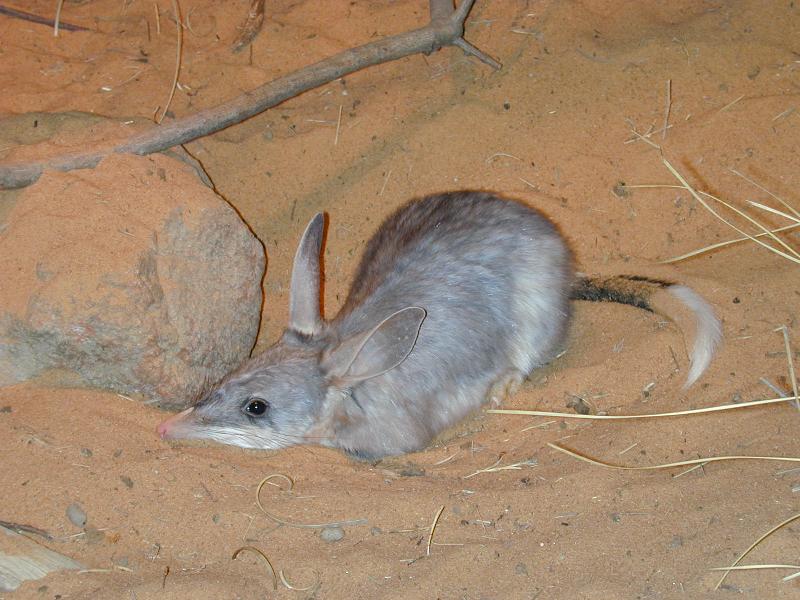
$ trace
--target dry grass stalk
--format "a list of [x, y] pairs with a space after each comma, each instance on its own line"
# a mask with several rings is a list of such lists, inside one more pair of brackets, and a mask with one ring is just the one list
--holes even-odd
[[175, 16], [177, 35], [176, 58], [174, 75], [168, 98], [160, 117], [156, 118], [156, 123], [160, 124], [164, 118], [174, 97], [175, 91], [177, 87], [179, 74], [181, 66], [182, 51], [183, 43], [183, 32], [180, 8], [177, 0], [172, 0], [173, 9]]
[[[742, 237], [710, 245], [660, 262], [666, 264], [677, 262], [717, 249], [733, 244], [749, 240], [756, 242], [773, 252], [795, 263], [800, 263], [800, 253], [780, 239], [776, 234], [792, 230], [800, 227], [800, 212], [783, 199], [763, 186], [734, 169], [730, 171], [765, 193], [782, 205], [786, 211], [776, 209], [758, 202], [748, 201], [748, 205], [791, 221], [791, 223], [777, 228], [768, 228], [752, 217], [734, 206], [708, 193], [694, 190], [665, 158], [664, 164], [682, 185], [660, 185], [656, 184], [634, 185], [626, 185], [625, 188], [674, 188], [687, 190], [710, 212], [716, 217], [741, 234]], [[700, 196], [717, 202], [748, 221], [762, 231], [752, 235], [743, 231], [712, 209]], [[768, 237], [784, 248], [785, 252], [775, 248], [761, 241], [762, 237]]]
[[794, 208], [780, 197], [775, 194], [763, 186], [749, 178], [737, 170], [731, 168], [731, 172], [743, 179], [755, 187], [766, 193], [781, 204], [791, 212], [800, 220], [800, 212]]
[[[710, 251], [730, 245], [750, 240], [750, 237], [740, 237], [710, 245], [666, 260], [660, 261], [660, 264], [669, 264], [681, 261]], [[800, 227], [800, 223], [796, 224], [792, 224], [769, 230], [773, 234], [785, 232]], [[752, 236], [756, 238], [760, 238], [769, 234], [765, 233], [760, 233]]]
[[430, 556], [431, 552], [431, 548], [434, 532], [435, 530], [441, 515], [445, 507], [443, 504], [439, 509], [435, 516], [431, 526], [426, 548], [426, 556]]
[[501, 456], [497, 461], [488, 467], [480, 469], [468, 475], [462, 477], [462, 479], [468, 479], [482, 473], [486, 473], [497, 472], [505, 470], [520, 470], [524, 467], [532, 467], [537, 465], [538, 461], [533, 458], [508, 465], [498, 466], [503, 457]]
[[291, 491], [294, 486], [293, 480], [289, 477], [280, 473], [274, 473], [263, 478], [257, 487], [256, 492], [256, 502], [259, 508], [268, 518], [281, 525], [297, 528], [306, 529], [323, 529], [331, 527], [357, 526], [367, 524], [367, 519], [363, 519], [347, 520], [315, 524], [308, 524], [292, 522], [267, 511], [262, 504], [260, 498], [261, 491], [264, 485], [268, 483], [273, 479], [281, 479], [288, 483], [290, 487], [285, 491]]
[[57, 0], [56, 8], [56, 12], [53, 25], [54, 29], [53, 33], [54, 37], [59, 37], [59, 27], [61, 15], [61, 11], [63, 6], [63, 0]]
[[775, 330], [782, 332], [783, 336], [788, 365], [789, 377], [792, 384], [793, 392], [795, 399], [794, 406], [800, 410], [800, 396], [798, 396], [798, 383], [794, 365], [788, 331], [787, 327], [784, 325]]
[[[687, 191], [708, 211], [718, 219], [742, 235], [754, 242], [764, 247], [774, 253], [800, 265], [800, 254], [786, 244], [776, 236], [766, 227], [742, 211], [730, 204], [706, 193], [698, 193], [672, 165], [670, 162], [662, 158], [663, 163], [672, 174], [681, 184], [683, 188]], [[704, 195], [720, 203], [749, 221], [755, 225], [778, 243], [788, 250], [788, 254], [772, 246], [749, 234], [721, 215], [703, 199]]]
[[311, 585], [304, 587], [298, 587], [290, 583], [287, 579], [284, 573], [283, 568], [279, 572], [279, 576], [282, 583], [286, 588], [294, 591], [298, 591], [302, 592], [315, 590], [319, 585], [321, 581], [320, 576], [318, 572], [314, 571], [315, 581]]
[[737, 571], [752, 570], [775, 569], [791, 569], [796, 571], [796, 572], [782, 579], [783, 582], [787, 582], [800, 576], [800, 565], [776, 564], [753, 564], [749, 565], [741, 565], [734, 567], [717, 567], [709, 569], [712, 571]]
[[664, 118], [662, 130], [662, 140], [666, 139], [669, 126], [669, 120], [671, 109], [672, 99], [671, 90], [672, 88], [671, 79], [668, 79], [666, 83], [666, 101]]
[[757, 460], [791, 462], [800, 462], [800, 457], [756, 456], [758, 455], [732, 455], [709, 457], [656, 465], [638, 466], [618, 465], [597, 460], [578, 453], [557, 444], [547, 442], [547, 446], [579, 460], [598, 466], [620, 470], [655, 470], [666, 469], [683, 466], [700, 465], [704, 465], [713, 462], [717, 462], [735, 460]]
[[277, 578], [276, 573], [269, 559], [264, 552], [257, 548], [252, 546], [243, 546], [235, 551], [232, 556], [231, 560], [235, 560], [241, 553], [245, 551], [249, 551], [257, 554], [262, 557], [269, 569], [272, 577], [273, 585], [273, 590], [277, 590]]
[[734, 570], [744, 557], [748, 554], [759, 544], [776, 531], [794, 521], [800, 518], [800, 512], [790, 517], [772, 528], [760, 537], [739, 556], [730, 567], [723, 569], [725, 572], [717, 584], [714, 589], [717, 590], [724, 581], [731, 570]]
[[488, 409], [486, 413], [552, 417], [571, 419], [606, 420], [617, 420], [673, 417], [723, 411], [793, 401], [797, 401], [799, 397], [795, 395], [783, 397], [745, 402], [735, 404], [714, 406], [705, 408], [670, 412], [634, 415], [604, 415], [569, 413], [517, 409]]

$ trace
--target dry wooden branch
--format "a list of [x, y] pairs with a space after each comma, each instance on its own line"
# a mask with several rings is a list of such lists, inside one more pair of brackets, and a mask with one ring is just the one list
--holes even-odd
[[500, 69], [500, 64], [463, 39], [464, 22], [475, 0], [463, 0], [455, 9], [451, 0], [429, 0], [430, 22], [424, 27], [388, 37], [350, 49], [265, 84], [228, 102], [150, 129], [131, 138], [111, 149], [90, 150], [36, 162], [0, 163], [0, 189], [23, 187], [37, 180], [45, 169], [69, 170], [94, 167], [105, 156], [112, 152], [144, 155], [161, 151], [193, 140], [241, 122], [303, 92], [367, 67], [419, 53], [428, 54], [445, 46], [454, 45], [496, 69]]
[[[22, 20], [34, 23], [46, 25], [52, 28], [55, 24], [55, 20], [46, 18], [32, 13], [0, 5], [0, 15], [3, 15]], [[61, 21], [59, 24], [59, 29], [66, 31], [91, 31], [89, 28]]]

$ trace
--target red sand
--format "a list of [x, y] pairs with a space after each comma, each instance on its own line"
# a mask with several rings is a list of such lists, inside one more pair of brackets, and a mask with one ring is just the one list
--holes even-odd
[[[332, 315], [342, 299], [362, 246], [383, 216], [411, 197], [448, 189], [485, 188], [525, 200], [547, 212], [569, 237], [584, 270], [667, 275], [693, 286], [717, 306], [725, 327], [725, 345], [705, 377], [687, 393], [680, 390], [687, 364], [681, 333], [654, 315], [616, 305], [578, 305], [567, 354], [535, 375], [505, 406], [563, 411], [574, 397], [612, 414], [662, 412], [773, 396], [760, 377], [790, 389], [783, 339], [774, 329], [787, 324], [798, 364], [798, 266], [750, 244], [739, 244], [665, 269], [650, 264], [736, 235], [683, 191], [666, 188], [614, 193], [616, 184], [676, 184], [655, 148], [634, 136], [662, 128], [671, 81], [670, 130], [649, 137], [694, 185], [738, 204], [770, 197], [730, 172], [735, 168], [800, 208], [797, 185], [800, 7], [791, 3], [618, 0], [583, 2], [478, 0], [467, 28], [467, 38], [505, 64], [498, 73], [452, 49], [375, 67], [309, 92], [239, 126], [187, 145], [267, 247], [269, 258], [261, 348], [275, 339], [285, 321], [289, 268], [297, 239], [309, 217], [320, 209], [331, 214], [326, 256], [326, 309]], [[59, 574], [24, 586], [13, 598], [221, 598], [306, 597], [280, 586], [275, 594], [264, 562], [252, 552], [230, 560], [240, 546], [256, 546], [299, 588], [319, 577], [318, 598], [794, 598], [799, 583], [779, 581], [788, 571], [733, 573], [723, 592], [711, 592], [719, 577], [708, 569], [729, 564], [760, 535], [797, 511], [798, 472], [790, 464], [747, 461], [712, 464], [675, 479], [673, 471], [616, 471], [578, 462], [545, 446], [552, 440], [609, 462], [640, 466], [713, 455], [800, 455], [794, 410], [784, 405], [662, 421], [590, 422], [481, 414], [425, 452], [374, 465], [353, 463], [334, 451], [305, 447], [267, 454], [220, 447], [168, 446], [153, 433], [164, 413], [107, 393], [22, 386], [0, 390], [0, 435], [3, 520], [36, 525], [59, 537], [51, 546], [97, 571]], [[117, 117], [148, 117], [166, 100], [173, 73], [175, 39], [169, 1], [159, 1], [161, 34], [157, 35], [153, 2], [66, 2], [61, 18], [101, 30], [55, 37], [47, 27], [0, 17], [2, 112], [84, 110]], [[264, 28], [249, 55], [228, 50], [250, 2], [182, 1], [188, 19], [180, 84], [170, 111], [183, 116], [357, 43], [420, 25], [428, 12], [424, 1], [268, 1]], [[276, 526], [254, 504], [260, 478], [277, 471], [295, 478], [292, 494], [267, 486], [261, 497], [271, 511], [297, 523], [367, 519], [334, 544], [321, 540], [318, 531]], [[789, 526], [758, 547], [744, 563], [795, 562], [797, 527]], [[63, 513], [76, 500], [88, 513], [89, 531], [80, 534]], [[502, 466], [536, 458], [537, 466], [467, 476], [499, 459]], [[50, 15], [54, 2], [23, 2], [25, 10]], [[443, 505], [429, 556], [425, 553], [431, 521]], [[759, 214], [773, 226], [787, 221]]]

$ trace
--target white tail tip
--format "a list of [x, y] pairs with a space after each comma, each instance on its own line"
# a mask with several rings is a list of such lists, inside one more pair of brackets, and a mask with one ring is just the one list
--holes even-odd
[[703, 298], [690, 288], [682, 285], [672, 285], [666, 290], [690, 309], [694, 316], [695, 326], [693, 347], [690, 352], [690, 368], [684, 388], [690, 387], [703, 373], [709, 365], [722, 338], [722, 326], [713, 309]]

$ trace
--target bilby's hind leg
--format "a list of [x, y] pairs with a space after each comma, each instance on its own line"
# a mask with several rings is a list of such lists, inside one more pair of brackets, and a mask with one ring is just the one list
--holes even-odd
[[499, 376], [489, 388], [487, 394], [486, 401], [491, 403], [492, 408], [497, 408], [507, 397], [516, 393], [522, 383], [525, 379], [525, 374], [516, 369], [508, 369]]

